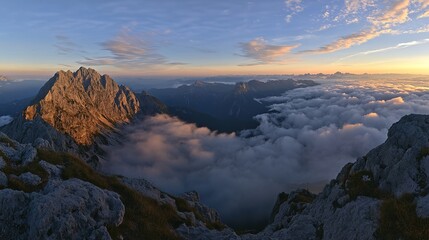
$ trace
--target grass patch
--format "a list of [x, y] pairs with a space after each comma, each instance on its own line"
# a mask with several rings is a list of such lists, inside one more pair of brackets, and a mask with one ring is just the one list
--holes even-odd
[[420, 150], [419, 154], [417, 158], [418, 161], [419, 159], [419, 161], [423, 159], [425, 157], [429, 155], [429, 147], [422, 147]]
[[384, 200], [381, 206], [380, 219], [380, 224], [376, 233], [378, 239], [391, 240], [403, 239], [406, 240], [420, 240], [429, 239], [429, 218], [421, 218], [417, 216], [416, 210], [416, 206], [414, 202], [414, 196], [410, 194], [406, 194], [397, 199], [392, 198]]
[[117, 177], [104, 176], [98, 173], [83, 161], [69, 154], [63, 153], [59, 153], [38, 149], [38, 158], [53, 164], [60, 164], [65, 166], [62, 176], [63, 179], [77, 178], [91, 183], [101, 188], [110, 190], [119, 194], [126, 209], [123, 223], [119, 226], [107, 226], [110, 233], [113, 239], [120, 239], [121, 235], [125, 239], [180, 239], [173, 230], [184, 222], [176, 213], [174, 209], [168, 205], [161, 205], [156, 201], [150, 198], [146, 197], [123, 184]]
[[270, 223], [272, 223], [274, 221], [275, 217], [278, 213], [282, 204], [288, 200], [289, 196], [287, 193], [283, 192], [281, 192], [280, 194], [279, 192], [277, 199], [270, 216]]
[[351, 199], [354, 200], [359, 196], [366, 196], [379, 199], [386, 198], [390, 197], [390, 195], [381, 191], [377, 186], [377, 184], [375, 183], [373, 175], [371, 171], [364, 170], [359, 172], [355, 173], [349, 177], [346, 188]]
[[37, 185], [30, 185], [23, 182], [15, 177], [8, 177], [8, 188], [9, 188], [26, 192], [32, 192], [40, 190], [45, 186], [48, 180], [48, 173], [39, 165], [39, 161], [34, 161], [26, 165], [14, 166], [9, 160], [5, 159], [5, 161], [7, 164], [1, 171], [8, 175], [14, 175], [18, 176], [24, 173], [29, 172], [33, 174], [37, 175], [41, 178], [41, 182]]
[[6, 144], [9, 147], [11, 147], [15, 149], [16, 147], [16, 145], [12, 140], [5, 136], [1, 135], [0, 138], [0, 143]]
[[[196, 208], [191, 206], [188, 202], [187, 200], [181, 198], [173, 197], [175, 199], [175, 203], [178, 211], [181, 212], [192, 212], [197, 220], [198, 220], [204, 223], [208, 229], [224, 230], [225, 226], [223, 223], [219, 222], [210, 222], [206, 220]], [[188, 226], [191, 223], [187, 223]]]

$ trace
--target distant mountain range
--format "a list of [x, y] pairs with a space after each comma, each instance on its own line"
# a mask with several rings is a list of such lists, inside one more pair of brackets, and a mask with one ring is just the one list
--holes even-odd
[[0, 74], [0, 116], [7, 115], [15, 116], [21, 113], [23, 109], [27, 106], [34, 97], [44, 82], [40, 81], [11, 81], [6, 77]]
[[183, 85], [177, 88], [155, 89], [151, 89], [147, 92], [158, 98], [168, 106], [171, 113], [185, 121], [197, 123], [200, 126], [206, 126], [213, 130], [217, 130], [223, 132], [232, 132], [255, 127], [258, 123], [252, 118], [256, 115], [267, 112], [267, 108], [268, 104], [258, 100], [260, 98], [280, 95], [289, 90], [318, 85], [314, 81], [308, 80], [274, 80], [265, 82], [254, 80], [232, 84], [218, 83], [211, 83], [200, 81], [196, 81], [192, 84], [188, 85]]

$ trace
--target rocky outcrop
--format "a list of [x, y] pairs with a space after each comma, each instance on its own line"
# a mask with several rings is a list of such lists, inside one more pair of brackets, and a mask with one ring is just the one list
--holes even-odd
[[144, 179], [140, 179], [128, 178], [124, 177], [123, 179], [122, 177], [122, 182], [129, 187], [137, 191], [143, 195], [147, 197], [151, 198], [162, 204], [167, 204], [171, 206], [176, 207], [174, 198], [172, 197], [168, 194], [161, 191], [146, 180]]
[[111, 239], [106, 226], [111, 225], [116, 226], [121, 223], [125, 212], [124, 206], [116, 193], [100, 189], [89, 183], [76, 179], [72, 179], [62, 182], [52, 182], [46, 186], [44, 190], [40, 193], [26, 193], [19, 191], [8, 189], [0, 190], [0, 239], [6, 239]]
[[88, 145], [92, 143], [94, 136], [108, 129], [114, 128], [116, 124], [126, 123], [130, 122], [132, 118], [140, 109], [140, 104], [133, 92], [128, 88], [124, 86], [120, 86], [107, 75], [102, 76], [94, 70], [81, 67], [79, 70], [73, 73], [70, 71], [60, 71], [43, 86], [31, 105], [26, 108], [23, 113], [25, 120], [30, 121], [40, 118], [51, 126], [57, 130], [70, 136], [79, 144]]
[[[37, 150], [30, 144], [21, 144], [18, 142], [9, 138], [8, 136], [1, 132], [0, 133], [0, 151], [4, 157], [8, 158], [10, 160], [16, 164], [21, 164], [26, 165], [32, 162], [35, 158], [37, 154]], [[2, 163], [3, 166], [6, 163]], [[2, 159], [4, 162], [3, 158]]]
[[140, 92], [142, 93], [136, 95], [139, 101], [141, 106], [141, 110], [142, 114], [147, 115], [152, 115], [159, 114], [168, 113], [168, 108], [165, 104], [155, 97], [150, 95], [145, 91]]
[[189, 205], [196, 210], [201, 217], [202, 222], [213, 223], [221, 223], [221, 219], [219, 213], [215, 210], [211, 208], [208, 207], [200, 202], [200, 198], [198, 192], [194, 191], [183, 193], [180, 197], [188, 202]]
[[0, 202], [0, 239], [111, 239], [106, 227], [120, 225], [124, 219], [125, 208], [118, 194], [98, 187], [90, 183], [74, 178], [64, 180], [60, 177], [65, 166], [55, 165], [36, 158], [37, 150], [28, 144], [21, 144], [0, 133], [0, 156], [1, 160], [0, 179]]

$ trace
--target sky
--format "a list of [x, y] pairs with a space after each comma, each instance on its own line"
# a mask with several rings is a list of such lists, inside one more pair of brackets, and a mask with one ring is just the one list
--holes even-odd
[[0, 10], [0, 74], [12, 77], [17, 75], [36, 76], [50, 75], [60, 69], [76, 69], [80, 66], [91, 67], [105, 73], [124, 76], [189, 76], [265, 74], [333, 73], [337, 71], [357, 73], [398, 73], [429, 74], [429, 0], [267, 0], [263, 1], [223, 0], [185, 0], [181, 1], [165, 0], [134, 0], [112, 1], [107, 0], [75, 1], [42, 0], [36, 1], [14, 0], [2, 2]]

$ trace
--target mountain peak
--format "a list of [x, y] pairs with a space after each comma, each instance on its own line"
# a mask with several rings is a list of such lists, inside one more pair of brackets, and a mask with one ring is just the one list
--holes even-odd
[[30, 106], [27, 107], [24, 111], [25, 120], [31, 121], [39, 117], [60, 132], [68, 134], [78, 143], [84, 145], [88, 145], [92, 143], [93, 137], [107, 129], [112, 129], [118, 124], [129, 122], [135, 114], [139, 111], [140, 107], [138, 99], [129, 88], [119, 85], [107, 75], [101, 76], [95, 69], [81, 67], [76, 72], [66, 71], [59, 71], [44, 85]]
[[197, 87], [202, 87], [208, 85], [208, 83], [200, 80], [197, 80], [191, 85]]

